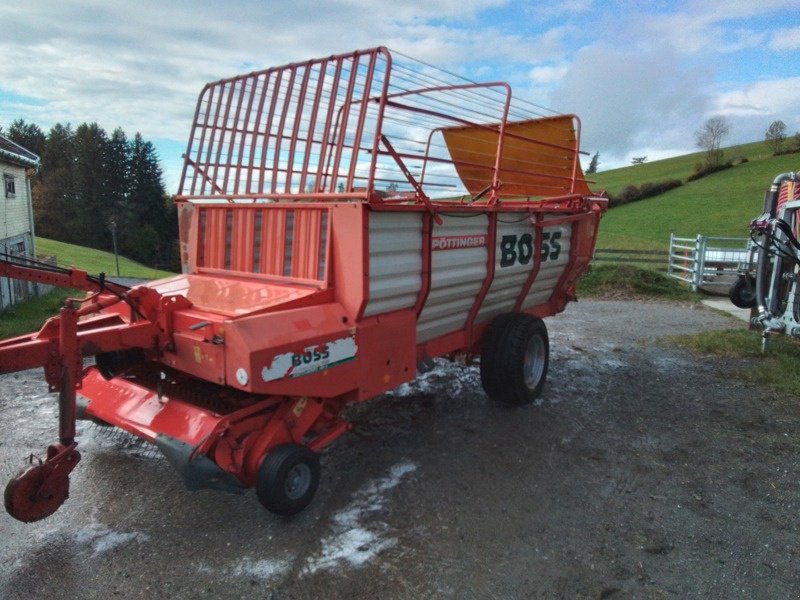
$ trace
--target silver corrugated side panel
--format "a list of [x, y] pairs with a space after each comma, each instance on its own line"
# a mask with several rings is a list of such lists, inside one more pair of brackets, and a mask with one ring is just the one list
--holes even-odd
[[405, 308], [413, 307], [416, 303], [421, 287], [422, 255], [422, 213], [380, 212], [370, 212], [369, 217], [369, 301], [364, 314], [368, 316]]
[[[431, 288], [417, 323], [417, 342], [423, 342], [461, 329], [465, 324], [471, 308], [486, 276], [486, 264], [489, 250], [484, 246], [445, 249], [432, 252], [431, 277]], [[484, 213], [470, 216], [443, 216], [443, 225], [435, 225], [432, 234], [434, 238], [452, 237], [457, 238], [487, 235], [489, 219]]]

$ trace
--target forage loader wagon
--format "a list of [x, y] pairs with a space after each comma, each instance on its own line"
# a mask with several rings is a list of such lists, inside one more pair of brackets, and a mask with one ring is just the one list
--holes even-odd
[[440, 356], [480, 356], [482, 384], [490, 397], [512, 404], [528, 403], [541, 392], [548, 366], [549, 343], [542, 317], [557, 314], [575, 297], [575, 284], [590, 262], [605, 200], [592, 196], [579, 165], [579, 120], [573, 115], [537, 115], [535, 106], [513, 100], [508, 84], [468, 82], [380, 47], [246, 74], [206, 85], [197, 102], [178, 197], [182, 274], [129, 288], [75, 269], [54, 268], [6, 257], [0, 264], [0, 274], [91, 291], [85, 300], [70, 300], [39, 332], [0, 342], [0, 373], [42, 366], [51, 391], [58, 392], [59, 439], [8, 483], [4, 506], [17, 519], [30, 522], [51, 515], [68, 496], [68, 475], [81, 458], [75, 446], [76, 417], [109, 423], [156, 444], [192, 488], [207, 487], [236, 490], [254, 486], [262, 505], [286, 516], [302, 510], [313, 498], [320, 476], [318, 452], [349, 428], [340, 415], [347, 404], [364, 401], [415, 378], [418, 364]]

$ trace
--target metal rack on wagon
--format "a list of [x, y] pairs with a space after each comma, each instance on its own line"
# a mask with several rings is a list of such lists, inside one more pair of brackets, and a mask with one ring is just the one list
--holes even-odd
[[[261, 504], [275, 513], [289, 516], [308, 506], [320, 479], [318, 452], [349, 429], [339, 414], [347, 404], [364, 401], [415, 378], [417, 364], [436, 356], [481, 356], [481, 379], [487, 394], [501, 402], [525, 405], [540, 394], [548, 371], [549, 343], [543, 317], [558, 314], [575, 295], [576, 281], [589, 266], [605, 199], [592, 196], [579, 165], [579, 120], [573, 115], [541, 115], [513, 99], [507, 83], [472, 83], [380, 47], [250, 73], [208, 84], [200, 94], [187, 149], [178, 199], [182, 274], [129, 289], [104, 282], [75, 269], [43, 272], [35, 265], [0, 263], [0, 275], [36, 279], [94, 291], [85, 301], [72, 301], [38, 333], [0, 342], [0, 373], [43, 365], [51, 391], [59, 391], [60, 441], [8, 483], [4, 504], [13, 517], [29, 522], [51, 515], [68, 496], [68, 475], [77, 462], [75, 417], [86, 417], [112, 424], [157, 445], [191, 488], [212, 487], [236, 492], [254, 486]], [[96, 366], [82, 367], [83, 356], [95, 355]]]

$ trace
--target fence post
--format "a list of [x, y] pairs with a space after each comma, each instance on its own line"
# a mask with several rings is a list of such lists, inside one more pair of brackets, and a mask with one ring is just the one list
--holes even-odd
[[706, 236], [698, 234], [696, 241], [693, 280], [692, 287], [694, 292], [697, 292], [703, 281], [705, 266], [705, 253], [707, 244], [707, 240]]
[[673, 256], [674, 236], [675, 238], [673, 231], [670, 234], [670, 240], [669, 245], [668, 256], [667, 275], [671, 276], [673, 272], [673, 262], [672, 258]]

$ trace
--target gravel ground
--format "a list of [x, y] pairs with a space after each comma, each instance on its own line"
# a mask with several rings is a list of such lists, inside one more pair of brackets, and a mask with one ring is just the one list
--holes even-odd
[[[132, 598], [800, 598], [800, 551], [797, 514], [800, 503], [800, 413], [796, 397], [779, 397], [730, 376], [749, 367], [747, 362], [692, 356], [656, 343], [663, 335], [745, 325], [708, 308], [652, 302], [582, 301], [547, 322], [551, 338], [551, 368], [541, 403], [516, 410], [491, 403], [481, 391], [477, 367], [443, 363], [414, 382], [349, 411], [355, 430], [324, 452], [321, 488], [309, 509], [289, 520], [264, 512], [252, 492], [239, 496], [210, 491], [187, 492], [167, 462], [151, 447], [120, 432], [87, 424], [80, 425], [82, 461], [72, 476], [72, 495], [55, 516], [28, 526], [0, 515], [0, 598]], [[55, 436], [55, 404], [37, 371], [0, 376], [0, 475], [9, 479], [31, 452], [39, 453]]]

